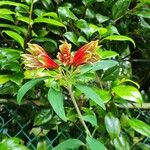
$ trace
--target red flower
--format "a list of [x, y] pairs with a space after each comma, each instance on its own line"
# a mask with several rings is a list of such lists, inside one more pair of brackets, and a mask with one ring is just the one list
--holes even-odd
[[95, 53], [96, 49], [98, 46], [98, 40], [94, 41], [90, 41], [92, 42], [86, 44], [79, 49], [75, 54], [73, 58], [72, 65], [77, 67], [77, 66], [88, 63], [97, 61], [99, 58], [99, 56]]
[[24, 61], [23, 62], [25, 65], [25, 67], [30, 68], [41, 68], [54, 69], [59, 67], [59, 65], [52, 60], [47, 54], [44, 50], [43, 48], [36, 44], [30, 44], [29, 42], [28, 46], [30, 47], [26, 50], [28, 51], [32, 54], [24, 54], [20, 55], [22, 56]]
[[71, 44], [68, 44], [65, 40], [59, 47], [60, 52], [59, 52], [57, 56], [60, 61], [65, 65], [70, 65], [72, 59], [71, 56], [71, 51], [70, 53], [71, 48]]

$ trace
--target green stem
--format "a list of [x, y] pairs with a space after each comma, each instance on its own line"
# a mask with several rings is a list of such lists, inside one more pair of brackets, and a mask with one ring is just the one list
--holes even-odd
[[68, 85], [67, 88], [69, 92], [71, 99], [78, 114], [78, 116], [82, 124], [85, 129], [87, 135], [91, 136], [91, 134], [83, 119], [82, 115], [78, 106], [75, 99], [72, 89], [70, 85]]

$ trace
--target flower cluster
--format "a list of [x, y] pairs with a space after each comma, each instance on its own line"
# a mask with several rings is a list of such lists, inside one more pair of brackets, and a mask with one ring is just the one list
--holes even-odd
[[[77, 67], [81, 65], [97, 61], [99, 58], [100, 57], [96, 54], [96, 50], [98, 46], [98, 40], [94, 41], [92, 41], [84, 45], [76, 51], [74, 55], [71, 52], [71, 44], [68, 44], [65, 40], [59, 47], [60, 52], [58, 53], [57, 58], [61, 61], [64, 66], [72, 66]], [[30, 44], [29, 42], [28, 47], [27, 51], [31, 54], [22, 54], [23, 62], [26, 68], [34, 69], [38, 68], [55, 69], [59, 67], [59, 66], [55, 61], [50, 58], [43, 48], [36, 44]]]

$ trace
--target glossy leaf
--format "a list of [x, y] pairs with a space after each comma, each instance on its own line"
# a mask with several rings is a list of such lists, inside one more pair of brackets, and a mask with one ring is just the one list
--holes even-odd
[[107, 51], [102, 51], [100, 54], [101, 58], [104, 59], [105, 59], [118, 56], [119, 54], [117, 52], [109, 50], [105, 50]]
[[39, 78], [31, 80], [25, 83], [19, 90], [17, 96], [17, 101], [20, 105], [22, 100], [22, 99], [26, 93], [38, 83], [46, 79], [46, 77], [42, 78]]
[[78, 19], [71, 10], [67, 7], [59, 7], [58, 10], [59, 15], [64, 18], [69, 18], [75, 20], [77, 20]]
[[45, 23], [55, 26], [64, 27], [66, 26], [62, 23], [56, 20], [48, 18], [44, 18], [41, 17], [37, 18], [34, 20], [34, 23]]
[[135, 44], [134, 40], [129, 37], [120, 35], [113, 35], [109, 36], [103, 39], [104, 40], [117, 41], [128, 41], [132, 42], [132, 43], [134, 46], [135, 48]]
[[103, 60], [98, 62], [97, 62], [93, 64], [93, 69], [91, 70], [95, 71], [100, 70], [105, 70], [113, 67], [119, 64], [117, 63], [119, 62], [112, 60]]
[[101, 107], [105, 110], [105, 106], [102, 99], [101, 99], [99, 95], [97, 95], [97, 94], [92, 88], [85, 85], [76, 85], [75, 87], [83, 93], [84, 93], [87, 98], [89, 98]]
[[79, 147], [84, 145], [85, 144], [80, 141], [81, 140], [75, 139], [69, 139], [61, 143], [52, 149], [53, 150], [70, 150], [68, 149], [73, 150], [79, 148]]
[[66, 38], [74, 44], [78, 46], [79, 45], [77, 35], [73, 32], [66, 32], [64, 35]]
[[89, 145], [90, 150], [107, 150], [107, 148], [103, 145], [105, 144], [103, 144], [99, 141], [91, 137], [87, 137], [86, 139], [88, 147]]
[[112, 9], [112, 15], [114, 19], [118, 18], [126, 13], [126, 11], [127, 11], [130, 4], [131, 0], [117, 0], [113, 6]]
[[113, 139], [114, 139], [118, 137], [120, 133], [120, 124], [119, 119], [114, 116], [110, 111], [105, 117], [105, 123], [106, 129], [110, 136], [112, 140]]
[[23, 49], [24, 47], [24, 39], [17, 33], [13, 31], [5, 30], [2, 31], [5, 33], [16, 41], [20, 44]]
[[64, 108], [63, 97], [61, 89], [57, 90], [51, 87], [48, 92], [48, 97], [49, 103], [50, 103], [52, 107], [55, 112], [62, 120], [67, 121], [67, 117], [66, 119]]
[[140, 120], [136, 119], [129, 119], [128, 122], [131, 127], [136, 131], [140, 133], [145, 136], [149, 137], [150, 139], [150, 125], [149, 125], [146, 123]]
[[114, 93], [124, 99], [131, 101], [136, 102], [141, 104], [142, 102], [142, 97], [140, 93], [136, 88], [132, 86], [119, 85], [115, 87], [111, 90], [114, 92]]

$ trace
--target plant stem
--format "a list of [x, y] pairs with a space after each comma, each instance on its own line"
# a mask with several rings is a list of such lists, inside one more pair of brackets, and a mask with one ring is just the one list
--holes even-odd
[[87, 135], [91, 136], [91, 134], [83, 119], [82, 115], [78, 106], [75, 99], [72, 89], [70, 85], [68, 85], [67, 88], [69, 92], [71, 99], [78, 114], [78, 116], [82, 124], [85, 129]]

